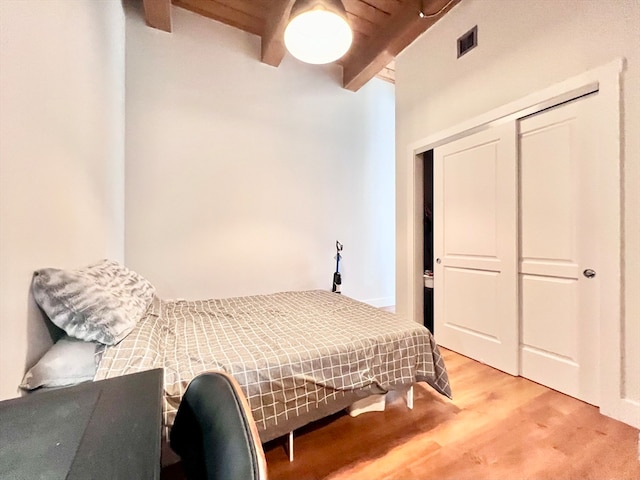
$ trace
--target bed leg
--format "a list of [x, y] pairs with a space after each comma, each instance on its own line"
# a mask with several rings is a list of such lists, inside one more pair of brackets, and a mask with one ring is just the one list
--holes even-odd
[[289, 461], [293, 463], [294, 458], [293, 441], [293, 431], [290, 431], [289, 434], [288, 439], [288, 443], [287, 448], [288, 446], [288, 451]]
[[406, 396], [406, 400], [407, 406], [409, 409], [413, 409], [414, 393], [414, 389], [413, 384], [407, 391]]

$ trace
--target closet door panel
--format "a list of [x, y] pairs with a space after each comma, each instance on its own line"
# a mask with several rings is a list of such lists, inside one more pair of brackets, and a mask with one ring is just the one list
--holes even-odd
[[517, 255], [515, 238], [517, 233], [516, 186], [516, 130], [513, 122], [462, 138], [434, 150], [434, 250], [436, 261], [434, 268], [434, 319], [436, 340], [444, 346], [512, 374], [517, 374], [518, 335], [516, 259]]
[[496, 177], [499, 139], [494, 139], [487, 143], [449, 154], [442, 166], [443, 170], [443, 201], [446, 206], [448, 214], [445, 218], [443, 231], [444, 237], [444, 256], [449, 257], [466, 257], [488, 259], [497, 259], [497, 247], [496, 212], [497, 206]]
[[[447, 327], [484, 339], [498, 342], [500, 337], [500, 325], [498, 313], [499, 273], [495, 271], [487, 271], [446, 267], [442, 270], [447, 288], [444, 292], [444, 309], [448, 315]], [[460, 301], [461, 296], [465, 301]]]
[[[597, 168], [598, 164], [597, 106], [598, 96], [594, 94], [522, 119], [519, 123], [520, 153], [520, 241], [521, 355], [520, 375], [593, 404], [599, 404], [599, 324], [598, 229], [599, 217]], [[597, 273], [588, 279], [589, 269]]]
[[524, 275], [522, 279], [522, 342], [530, 351], [534, 348], [549, 355], [564, 359], [575, 363], [578, 356], [578, 344], [576, 332], [579, 327], [577, 311], [577, 299], [578, 295], [576, 284], [573, 280], [564, 278]]
[[567, 119], [556, 124], [541, 126], [538, 130], [522, 134], [521, 143], [521, 197], [520, 201], [521, 219], [521, 256], [524, 263], [551, 260], [555, 263], [575, 264], [576, 207], [575, 180], [578, 174], [575, 155], [571, 155], [570, 146], [573, 127], [571, 119]]

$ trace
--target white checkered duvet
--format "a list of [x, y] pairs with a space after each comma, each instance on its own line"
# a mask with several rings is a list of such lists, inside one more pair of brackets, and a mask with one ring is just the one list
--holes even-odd
[[321, 291], [304, 291], [214, 300], [190, 301], [165, 301], [156, 299], [133, 331], [121, 343], [105, 350], [95, 380], [102, 379], [160, 367], [164, 368], [164, 425], [171, 426], [184, 391], [194, 377], [205, 371], [222, 370], [232, 374], [240, 384], [248, 400], [263, 443], [313, 421], [336, 412], [365, 396], [407, 386], [417, 381], [425, 381], [442, 394], [451, 394], [444, 362], [430, 331], [416, 323], [338, 294]]

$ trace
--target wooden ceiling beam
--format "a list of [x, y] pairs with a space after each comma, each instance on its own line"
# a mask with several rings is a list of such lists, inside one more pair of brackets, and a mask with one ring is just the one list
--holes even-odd
[[171, 0], [143, 0], [144, 14], [146, 23], [151, 27], [168, 32], [172, 32], [171, 11]]
[[295, 0], [273, 0], [273, 4], [265, 19], [264, 31], [261, 40], [261, 62], [277, 67], [279, 66], [285, 54], [284, 35], [284, 31], [288, 21], [291, 9]]
[[355, 16], [362, 18], [375, 24], [385, 23], [388, 20], [389, 14], [361, 0], [341, 0], [347, 12]]
[[217, 1], [203, 0], [171, 0], [174, 5], [191, 11], [198, 14], [225, 24], [262, 37], [264, 29], [262, 18], [255, 9], [255, 5], [251, 3], [234, 3], [230, 0]]
[[[405, 48], [461, 0], [424, 0], [424, 13], [428, 14], [426, 18], [420, 18], [419, 13], [420, 1], [410, 1], [394, 14], [387, 25], [380, 34], [349, 55], [349, 61], [343, 64], [343, 87], [355, 92], [376, 75]], [[437, 16], [428, 16], [439, 11]]]
[[375, 77], [393, 84], [395, 84], [395, 60], [394, 60], [381, 70]]

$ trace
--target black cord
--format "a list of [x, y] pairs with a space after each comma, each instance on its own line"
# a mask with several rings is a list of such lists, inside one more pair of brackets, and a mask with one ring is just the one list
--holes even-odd
[[438, 16], [454, 2], [456, 0], [451, 0], [445, 5], [437, 12], [430, 14], [428, 14], [424, 13], [424, 0], [420, 0], [420, 7], [419, 14], [420, 18], [433, 18]]

